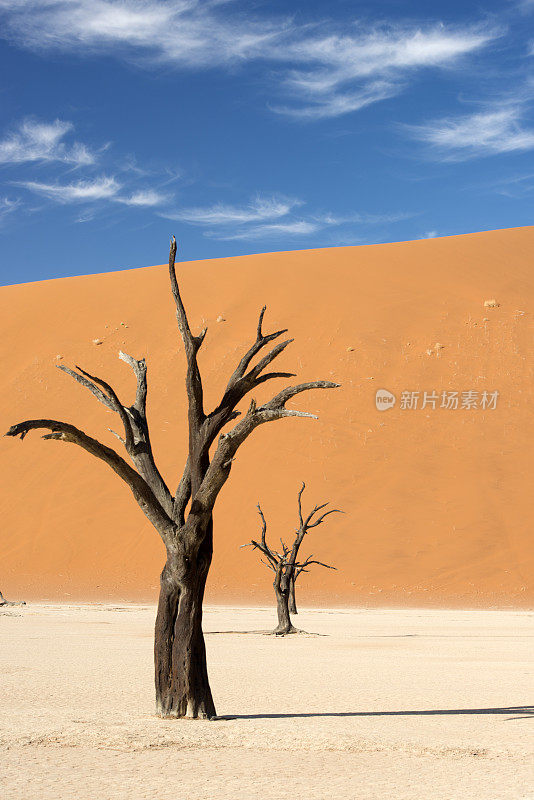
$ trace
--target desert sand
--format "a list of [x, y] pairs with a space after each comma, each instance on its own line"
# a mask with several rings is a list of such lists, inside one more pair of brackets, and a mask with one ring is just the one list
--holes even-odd
[[[298, 379], [336, 379], [343, 388], [301, 397], [294, 407], [320, 414], [318, 420], [287, 420], [258, 430], [242, 449], [216, 509], [214, 560], [208, 583], [208, 602], [260, 605], [271, 595], [270, 577], [253, 552], [238, 548], [259, 530], [255, 505], [260, 499], [275, 538], [294, 529], [296, 493], [302, 479], [307, 480], [307, 503], [330, 501], [347, 513], [329, 520], [309, 538], [307, 551], [339, 568], [337, 572], [319, 569], [301, 578], [300, 600], [308, 605], [532, 607], [534, 600], [532, 445], [534, 438], [534, 269], [534, 227], [413, 242], [280, 253], [179, 264], [179, 279], [194, 331], [208, 324], [208, 335], [200, 354], [208, 406], [215, 406], [238, 359], [254, 337], [259, 308], [266, 302], [265, 331], [286, 327], [295, 341], [277, 362], [277, 368], [298, 373]], [[0, 413], [2, 430], [23, 419], [48, 417], [69, 421], [114, 447], [122, 447], [108, 430], [116, 419], [55, 365], [77, 365], [112, 382], [125, 402], [133, 402], [133, 375], [117, 357], [119, 349], [148, 358], [151, 435], [162, 471], [173, 491], [186, 458], [184, 364], [165, 267], [155, 267], [6, 287], [0, 290], [0, 348], [3, 376]], [[121, 482], [106, 466], [68, 444], [45, 442], [33, 433], [23, 442], [0, 438], [3, 473], [0, 588], [9, 599], [155, 601], [164, 553], [161, 543]], [[401, 409], [402, 391], [460, 391], [500, 392], [496, 409]], [[399, 398], [395, 408], [381, 413], [375, 407], [376, 389], [388, 389]], [[154, 260], [165, 259], [165, 242]]]
[[155, 609], [151, 606], [34, 604], [0, 613], [2, 648], [2, 681], [0, 685], [0, 780], [3, 800], [33, 797], [42, 800], [214, 800], [292, 799], [394, 800], [531, 800], [533, 781], [534, 707], [528, 705], [532, 692], [532, 614], [523, 611], [395, 610], [307, 610], [298, 614], [298, 624], [316, 636], [275, 637], [236, 631], [257, 631], [274, 625], [274, 610], [210, 607], [204, 617], [212, 686], [219, 714], [228, 718], [216, 721], [162, 720], [153, 715], [152, 632]]

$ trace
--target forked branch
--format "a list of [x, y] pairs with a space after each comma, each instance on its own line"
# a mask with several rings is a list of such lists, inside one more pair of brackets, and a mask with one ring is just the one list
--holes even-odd
[[[267, 565], [276, 572], [281, 587], [284, 588], [284, 582], [288, 588], [291, 580], [295, 581], [302, 572], [307, 572], [309, 567], [313, 565], [322, 566], [329, 569], [336, 569], [336, 568], [315, 559], [310, 555], [302, 562], [297, 561], [299, 549], [305, 536], [309, 529], [320, 523], [309, 524], [314, 515], [320, 509], [324, 508], [327, 504], [316, 506], [308, 516], [304, 519], [302, 511], [302, 497], [305, 487], [304, 482], [298, 493], [298, 501], [299, 527], [295, 533], [295, 539], [290, 550], [281, 539], [282, 553], [273, 549], [266, 541], [267, 523], [259, 502], [257, 506], [261, 522], [261, 536], [260, 541], [253, 539], [242, 547], [250, 546], [260, 551], [267, 559]], [[328, 513], [340, 512], [337, 508], [321, 516], [321, 522]]]
[[168, 516], [173, 517], [173, 502], [170, 492], [156, 466], [152, 450], [146, 413], [147, 383], [147, 367], [144, 359], [138, 360], [119, 350], [119, 358], [131, 367], [136, 378], [136, 396], [133, 405], [128, 407], [124, 405], [111, 385], [102, 379], [90, 374], [77, 365], [75, 370], [62, 365], [57, 367], [90, 391], [102, 403], [108, 408], [118, 414], [123, 425], [124, 437], [110, 429], [113, 434], [123, 443], [128, 454], [140, 474], [148, 484]]

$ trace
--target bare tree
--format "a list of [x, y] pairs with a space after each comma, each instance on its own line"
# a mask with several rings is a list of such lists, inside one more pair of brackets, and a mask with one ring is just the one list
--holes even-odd
[[259, 502], [257, 506], [261, 522], [261, 536], [260, 541], [253, 540], [241, 547], [250, 546], [260, 551], [265, 558], [261, 558], [261, 562], [274, 572], [274, 587], [277, 604], [278, 625], [272, 632], [277, 635], [284, 635], [300, 632], [292, 625], [290, 614], [296, 613], [295, 592], [295, 582], [301, 573], [308, 572], [310, 566], [317, 565], [332, 569], [337, 569], [314, 559], [311, 555], [301, 562], [298, 561], [298, 555], [301, 544], [309, 530], [321, 524], [328, 515], [335, 513], [343, 513], [338, 509], [332, 509], [319, 513], [330, 504], [326, 503], [315, 507], [305, 518], [302, 509], [302, 497], [305, 487], [304, 482], [298, 493], [298, 508], [299, 526], [295, 532], [295, 538], [290, 549], [281, 538], [281, 551], [276, 550], [266, 543], [267, 523]]
[[20, 606], [25, 605], [27, 604], [23, 601], [15, 602], [17, 601], [9, 601], [5, 599], [1, 591], [0, 592], [0, 607], [7, 606]]
[[6, 435], [25, 437], [30, 430], [43, 429], [50, 431], [43, 438], [73, 443], [106, 463], [129, 487], [136, 501], [163, 540], [167, 555], [160, 581], [161, 586], [155, 629], [155, 676], [157, 713], [165, 717], [213, 718], [216, 713], [208, 678], [202, 623], [203, 596], [213, 550], [213, 508], [220, 491], [228, 479], [238, 449], [255, 429], [265, 423], [289, 417], [311, 417], [315, 415], [285, 407], [292, 398], [311, 389], [329, 389], [339, 385], [330, 381], [314, 381], [284, 388], [269, 401], [258, 406], [253, 399], [239, 423], [223, 432], [224, 428], [241, 414], [235, 408], [247, 395], [271, 379], [293, 377], [293, 373], [264, 371], [292, 340], [288, 339], [276, 345], [252, 366], [252, 361], [264, 348], [283, 334], [285, 329], [265, 335], [262, 328], [265, 306], [260, 313], [255, 340], [238, 363], [216, 408], [208, 414], [204, 411], [203, 387], [197, 356], [206, 334], [206, 329], [196, 336], [192, 333], [181, 297], [175, 271], [176, 241], [172, 236], [169, 259], [169, 272], [177, 319], [187, 361], [186, 386], [188, 405], [189, 448], [187, 461], [174, 495], [169, 490], [156, 465], [152, 450], [146, 413], [147, 387], [147, 369], [145, 361], [120, 352], [119, 356], [133, 370], [137, 383], [135, 401], [126, 407], [107, 382], [80, 369], [60, 368], [88, 390], [105, 406], [117, 414], [124, 429], [123, 435], [115, 434], [124, 446], [130, 463], [113, 449], [68, 423], [46, 419], [27, 420], [12, 426]]

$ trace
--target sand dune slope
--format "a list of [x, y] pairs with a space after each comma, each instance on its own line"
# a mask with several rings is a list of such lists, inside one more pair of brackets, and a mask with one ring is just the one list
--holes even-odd
[[[319, 414], [319, 420], [291, 419], [261, 428], [240, 452], [217, 509], [215, 556], [209, 584], [209, 600], [254, 603], [270, 595], [270, 576], [251, 551], [238, 548], [257, 531], [256, 501], [261, 500], [274, 537], [292, 533], [295, 522], [295, 495], [301, 479], [307, 480], [307, 503], [331, 501], [345, 512], [310, 534], [308, 551], [339, 567], [337, 572], [321, 570], [301, 578], [300, 595], [302, 604], [533, 605], [532, 481], [534, 325], [533, 227], [414, 242], [284, 253], [187, 263], [178, 270], [193, 329], [209, 325], [200, 359], [208, 408], [217, 404], [228, 376], [255, 333], [258, 309], [266, 302], [265, 329], [288, 327], [295, 341], [279, 360], [279, 368], [298, 373], [298, 379], [336, 379], [343, 388], [301, 397], [296, 406]], [[185, 456], [184, 364], [164, 267], [156, 267], [7, 287], [0, 290], [0, 341], [3, 375], [0, 415], [3, 430], [21, 419], [42, 417], [68, 420], [112, 446], [121, 446], [107, 429], [117, 422], [91, 395], [55, 368], [56, 364], [76, 364], [112, 382], [125, 402], [133, 397], [132, 374], [117, 357], [118, 349], [148, 358], [150, 431], [163, 473], [173, 491]], [[72, 446], [30, 436], [23, 442], [2, 438], [3, 491], [1, 500], [0, 587], [7, 597], [148, 599], [154, 597], [164, 553], [158, 539], [118, 478], [103, 465]], [[477, 408], [439, 408], [443, 391], [476, 392]], [[376, 389], [388, 389], [398, 397], [394, 408], [380, 413], [375, 406]], [[403, 391], [421, 393], [417, 409], [401, 408]], [[482, 392], [499, 392], [496, 409], [480, 407]], [[421, 408], [424, 391], [438, 395], [437, 407]]]

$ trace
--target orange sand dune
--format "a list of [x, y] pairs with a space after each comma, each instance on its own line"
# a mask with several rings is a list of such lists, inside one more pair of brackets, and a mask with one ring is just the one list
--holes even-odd
[[[258, 531], [255, 503], [261, 500], [273, 536], [290, 536], [295, 526], [295, 494], [302, 479], [307, 480], [306, 504], [329, 500], [345, 511], [309, 534], [307, 551], [338, 567], [337, 572], [321, 569], [300, 578], [301, 604], [446, 605], [533, 605], [534, 595], [532, 456], [534, 404], [533, 387], [534, 227], [413, 242], [280, 253], [181, 264], [178, 273], [193, 328], [210, 327], [199, 361], [204, 374], [207, 406], [215, 405], [238, 358], [254, 335], [259, 307], [267, 303], [266, 330], [288, 327], [295, 341], [278, 362], [279, 368], [298, 373], [298, 379], [336, 379], [342, 389], [304, 395], [294, 405], [319, 414], [319, 420], [290, 419], [260, 428], [241, 450], [216, 510], [214, 563], [210, 574], [208, 600], [247, 604], [263, 603], [271, 597], [270, 575], [251, 550], [238, 548]], [[185, 455], [184, 364], [165, 267], [156, 267], [7, 287], [0, 291], [1, 348], [4, 379], [0, 413], [3, 430], [22, 419], [40, 417], [65, 419], [114, 446], [121, 446], [107, 429], [118, 422], [91, 395], [55, 368], [56, 363], [77, 364], [113, 383], [124, 402], [133, 400], [133, 374], [116, 356], [120, 348], [149, 362], [149, 409], [154, 447], [163, 473], [174, 491]], [[25, 441], [1, 439], [4, 489], [1, 502], [0, 587], [8, 598], [155, 599], [163, 556], [162, 544], [119, 479], [104, 465], [69, 444], [44, 441], [31, 433]], [[400, 397], [401, 391], [451, 391], [500, 392], [496, 409], [404, 409], [376, 410], [375, 390], [386, 388]], [[483, 307], [489, 299], [497, 299], [498, 307]]]

